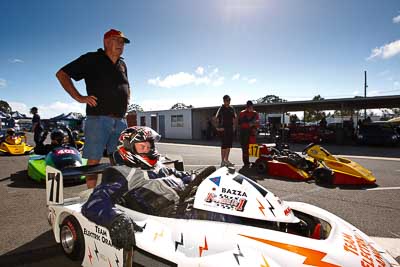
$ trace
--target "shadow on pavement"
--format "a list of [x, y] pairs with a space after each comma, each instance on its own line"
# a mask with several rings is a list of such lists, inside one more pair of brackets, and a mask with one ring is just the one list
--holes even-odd
[[53, 232], [50, 230], [33, 239], [34, 240], [19, 247], [0, 256], [0, 266], [20, 266], [25, 264], [39, 261], [49, 257], [60, 252], [61, 250], [57, 243], [54, 241], [54, 237]]
[[10, 187], [21, 188], [45, 188], [45, 184], [43, 183], [39, 183], [30, 179], [27, 173], [27, 170], [23, 170], [12, 174], [9, 177], [1, 179], [0, 182], [7, 180], [11, 180], [11, 183], [7, 185]]

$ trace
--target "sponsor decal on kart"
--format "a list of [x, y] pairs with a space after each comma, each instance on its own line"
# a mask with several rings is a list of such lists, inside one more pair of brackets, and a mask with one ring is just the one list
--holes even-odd
[[233, 209], [237, 211], [243, 212], [246, 204], [248, 200], [244, 197], [234, 196], [222, 193], [218, 195], [210, 191], [207, 195], [206, 199], [204, 201], [209, 204], [211, 205], [209, 206], [216, 207], [214, 206], [220, 207], [224, 209]]
[[97, 225], [95, 225], [95, 232], [92, 231], [84, 227], [83, 230], [83, 234], [87, 236], [103, 243], [113, 248], [111, 240], [108, 238], [106, 230]]
[[[380, 254], [374, 247], [367, 243], [357, 233], [353, 236], [349, 234], [342, 233], [344, 242], [343, 249], [348, 252], [360, 257], [361, 259], [360, 266], [365, 267], [382, 267], [386, 266], [386, 265]], [[377, 264], [376, 266], [374, 263], [374, 258]]]

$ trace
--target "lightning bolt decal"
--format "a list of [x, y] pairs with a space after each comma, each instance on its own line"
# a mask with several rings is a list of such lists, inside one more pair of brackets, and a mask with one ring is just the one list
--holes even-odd
[[261, 267], [270, 267], [263, 254], [262, 257], [264, 262], [265, 263], [259, 266]]
[[175, 242], [175, 251], [177, 251], [178, 244], [179, 245], [183, 246], [184, 245], [183, 240], [183, 233], [181, 233], [181, 238], [180, 242], [176, 241]]
[[306, 258], [303, 263], [308, 265], [322, 267], [341, 267], [341, 266], [333, 264], [323, 261], [321, 260], [328, 254], [323, 252], [315, 250], [294, 245], [287, 244], [269, 240], [264, 239], [245, 235], [240, 235], [242, 236], [263, 243], [282, 249], [290, 252], [298, 254], [305, 257]]
[[207, 240], [206, 239], [206, 235], [204, 241], [204, 246], [199, 246], [199, 253], [200, 257], [201, 257], [204, 250], [208, 250]]
[[257, 202], [258, 202], [260, 206], [259, 205], [259, 209], [264, 216], [265, 216], [264, 210], [265, 208], [259, 200], [257, 198]]
[[268, 200], [267, 198], [266, 200], [270, 206], [269, 209], [274, 216], [276, 217], [273, 210], [275, 209]]
[[119, 260], [116, 254], [115, 253], [116, 260], [115, 261], [117, 265], [117, 267], [119, 267]]
[[242, 253], [238, 244], [237, 243], [238, 253], [233, 253], [233, 257], [234, 256], [236, 260], [238, 265], [240, 265], [239, 259], [238, 258], [239, 256], [244, 257], [243, 253]]
[[163, 229], [161, 232], [161, 233], [156, 232], [154, 235], [154, 240], [153, 238], [154, 242], [158, 237], [163, 237], [164, 233]]
[[98, 250], [95, 242], [94, 241], [95, 248], [94, 252], [96, 253], [97, 260], [99, 260], [98, 255], [99, 251]]
[[90, 247], [88, 247], [89, 253], [88, 257], [89, 257], [90, 262], [92, 265], [92, 257], [93, 257], [91, 252]]

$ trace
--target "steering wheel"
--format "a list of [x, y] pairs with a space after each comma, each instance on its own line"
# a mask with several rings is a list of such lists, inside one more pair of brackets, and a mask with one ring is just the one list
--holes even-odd
[[314, 147], [315, 143], [311, 143], [305, 147], [302, 152], [303, 156], [304, 155], [307, 153], [308, 149], [310, 149], [313, 145]]
[[195, 177], [186, 187], [179, 195], [181, 201], [184, 201], [191, 192], [193, 188], [193, 187], [197, 186], [210, 175], [217, 170], [215, 166], [208, 166], [197, 175]]

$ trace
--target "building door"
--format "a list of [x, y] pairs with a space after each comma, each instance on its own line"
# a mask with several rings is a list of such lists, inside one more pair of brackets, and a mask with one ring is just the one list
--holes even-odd
[[151, 116], [151, 128], [156, 131], [158, 132], [157, 125], [157, 116]]
[[159, 132], [161, 136], [165, 138], [165, 116], [163, 115], [159, 115]]

